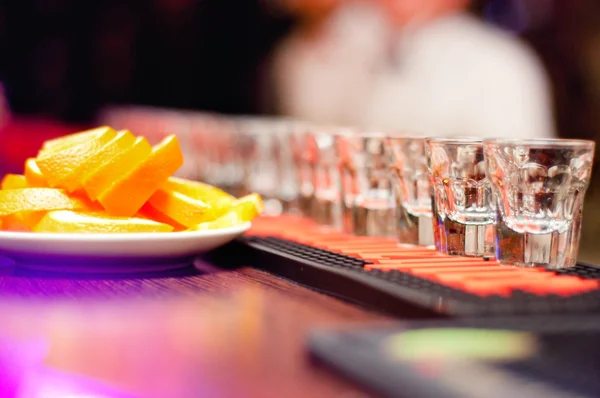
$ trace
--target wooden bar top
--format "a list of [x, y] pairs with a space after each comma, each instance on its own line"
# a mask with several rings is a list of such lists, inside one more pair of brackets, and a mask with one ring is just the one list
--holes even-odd
[[[201, 272], [188, 270], [173, 274], [143, 278], [97, 277], [69, 277], [46, 274], [29, 274], [6, 269], [0, 277], [0, 386], [0, 396], [55, 397], [76, 393], [107, 397], [261, 397], [316, 397], [364, 398], [372, 396], [308, 360], [304, 343], [307, 332], [316, 327], [346, 327], [372, 321], [389, 321], [385, 316], [343, 302], [249, 267], [225, 271], [203, 263]], [[43, 391], [59, 391], [56, 396]]]

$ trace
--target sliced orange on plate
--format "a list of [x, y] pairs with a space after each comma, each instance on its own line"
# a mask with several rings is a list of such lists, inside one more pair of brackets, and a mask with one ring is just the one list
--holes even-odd
[[98, 133], [88, 140], [68, 146], [62, 146], [58, 144], [56, 150], [52, 148], [40, 154], [36, 160], [37, 165], [51, 187], [67, 188], [70, 192], [74, 191], [77, 184], [77, 179], [76, 171], [81, 164], [85, 162], [96, 153], [100, 150], [118, 134], [110, 127], [101, 128]]
[[170, 191], [176, 191], [193, 198], [206, 201], [210, 201], [213, 199], [222, 197], [231, 199], [232, 201], [236, 198], [218, 188], [208, 184], [177, 177], [169, 177], [163, 185], [163, 188]]
[[176, 135], [170, 135], [154, 147], [151, 154], [136, 168], [115, 182], [116, 183], [99, 195], [98, 199], [109, 214], [120, 216], [133, 216], [167, 179], [183, 165], [183, 156]]
[[1, 189], [4, 190], [24, 188], [28, 187], [28, 183], [26, 178], [22, 175], [14, 174], [6, 174], [1, 183]]
[[125, 131], [121, 131], [110, 141], [96, 151], [90, 154], [88, 158], [82, 161], [79, 165], [71, 174], [68, 180], [65, 180], [64, 187], [71, 192], [82, 187], [83, 180], [119, 154], [131, 147], [135, 141], [135, 136], [130, 132], [126, 130]]
[[250, 221], [261, 214], [264, 210], [264, 206], [261, 196], [255, 193], [253, 193], [237, 199], [234, 203], [233, 202], [232, 211], [236, 212], [240, 220], [246, 221]]
[[224, 228], [242, 224], [251, 220], [262, 212], [263, 204], [259, 195], [253, 194], [238, 199], [211, 185], [172, 176], [183, 164], [183, 156], [177, 137], [172, 134], [152, 148], [145, 138], [135, 136], [127, 130], [117, 132], [108, 125], [47, 141], [36, 158], [26, 159], [23, 175], [11, 174], [5, 176], [0, 186], [0, 228], [12, 231], [75, 232], [162, 232]]
[[82, 213], [65, 210], [48, 212], [34, 228], [34, 232], [73, 233], [104, 233], [159, 232], [171, 232], [174, 228], [169, 225], [142, 218], [108, 216], [104, 214], [86, 213]]
[[210, 214], [206, 214], [211, 210], [211, 206], [200, 200], [195, 199], [175, 191], [168, 191], [164, 189], [160, 189], [152, 195], [148, 201], [148, 205], [157, 212], [161, 213], [174, 220], [178, 223], [187, 227], [190, 227], [205, 221], [208, 221], [217, 217], [210, 218]]
[[22, 189], [0, 190], [0, 217], [26, 211], [45, 211], [65, 209], [86, 209], [86, 203], [78, 198], [70, 197], [65, 191], [52, 188], [20, 188]]
[[25, 163], [24, 174], [30, 187], [49, 187], [45, 177], [39, 168], [34, 158], [28, 158]]
[[114, 157], [104, 163], [88, 175], [83, 178], [82, 184], [87, 194], [92, 200], [96, 200], [100, 194], [107, 190], [119, 180], [119, 178], [129, 173], [134, 169], [140, 166], [142, 162], [146, 160], [152, 151], [152, 147], [144, 137], [137, 137], [133, 144], [128, 148], [120, 152]]
[[200, 231], [201, 230], [211, 230], [225, 228], [229, 228], [241, 225], [245, 223], [242, 219], [241, 221], [236, 211], [231, 211], [212, 221], [204, 222], [194, 226], [190, 230]]
[[109, 126], [101, 126], [95, 128], [48, 140], [44, 142], [38, 156], [54, 151], [58, 151], [73, 146], [77, 145], [96, 138], [100, 135], [105, 133], [106, 130], [111, 129]]
[[174, 228], [174, 231], [183, 231], [187, 229], [187, 227], [179, 223], [170, 217], [158, 210], [153, 207], [147, 202], [146, 202], [137, 214], [136, 216], [139, 217], [170, 225]]
[[44, 216], [48, 212], [44, 211], [23, 211], [6, 216], [2, 218], [2, 229], [7, 231], [24, 232], [31, 232], [34, 228]]

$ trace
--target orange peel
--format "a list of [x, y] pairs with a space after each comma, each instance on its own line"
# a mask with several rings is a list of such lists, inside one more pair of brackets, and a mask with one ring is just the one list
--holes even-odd
[[25, 163], [24, 174], [30, 187], [49, 187], [45, 177], [39, 168], [34, 158], [28, 158]]
[[68, 146], [64, 147], [59, 144], [56, 150], [52, 149], [43, 153], [36, 158], [36, 162], [40, 170], [47, 180], [49, 185], [53, 187], [67, 188], [71, 192], [75, 190], [73, 187], [78, 185], [76, 178], [76, 171], [79, 166], [101, 149], [117, 135], [116, 131], [109, 127], [104, 127], [99, 129], [98, 133], [87, 140]]
[[109, 214], [117, 216], [132, 216], [139, 211], [144, 204], [162, 185], [167, 179], [183, 165], [183, 156], [176, 135], [170, 135], [164, 139], [152, 149], [151, 154], [138, 166], [117, 181], [108, 189], [98, 196], [99, 201]]
[[110, 188], [121, 177], [127, 174], [140, 165], [152, 153], [152, 148], [148, 141], [143, 137], [137, 137], [131, 147], [124, 150], [85, 177], [82, 182], [85, 191], [92, 200], [96, 200], [98, 196]]
[[229, 198], [232, 202], [236, 198], [218, 188], [208, 184], [173, 176], [168, 178], [166, 182], [163, 184], [162, 188], [166, 190], [175, 191], [182, 193], [190, 197], [208, 202], [216, 198]]
[[98, 150], [90, 154], [88, 158], [82, 161], [65, 182], [63, 187], [71, 192], [82, 187], [83, 180], [119, 154], [132, 146], [137, 138], [130, 132], [126, 130], [119, 131], [115, 137]]
[[174, 231], [182, 231], [187, 229], [187, 227], [179, 223], [171, 218], [165, 214], [159, 211], [146, 202], [142, 207], [136, 216], [143, 218], [149, 219], [158, 222], [167, 224], [173, 226]]
[[146, 219], [140, 218], [108, 216], [108, 215], [92, 213], [82, 213], [66, 210], [48, 212], [34, 228], [34, 232], [67, 233], [145, 233], [170, 232], [174, 229], [172, 226]]
[[24, 175], [12, 174], [6, 174], [2, 180], [1, 185], [2, 190], [14, 189], [27, 188], [28, 184], [27, 180]]
[[239, 219], [245, 222], [248, 221], [252, 221], [256, 217], [260, 215], [264, 210], [264, 204], [262, 200], [261, 196], [256, 193], [252, 193], [238, 199], [233, 203], [232, 210], [238, 215]]
[[231, 211], [214, 220], [206, 222], [201, 223], [189, 229], [192, 230], [198, 231], [203, 230], [211, 230], [224, 228], [228, 228], [241, 225], [245, 223], [242, 219], [241, 221], [236, 211]]
[[62, 150], [71, 146], [77, 145], [96, 138], [108, 129], [113, 129], [108, 126], [101, 126], [95, 128], [47, 140], [42, 145], [42, 147], [37, 156], [53, 151]]
[[217, 217], [211, 215], [211, 206], [200, 200], [192, 198], [176, 191], [168, 191], [164, 189], [160, 189], [152, 195], [148, 201], [149, 207], [153, 208], [156, 212], [161, 213], [174, 220], [180, 224], [189, 227], [196, 225], [202, 222], [209, 221]]
[[44, 211], [23, 211], [3, 217], [2, 220], [2, 229], [7, 231], [24, 232], [31, 232], [34, 228], [44, 216], [48, 212]]
[[68, 209], [85, 209], [86, 205], [81, 199], [70, 197], [65, 191], [52, 188], [20, 188], [22, 189], [0, 190], [0, 217], [26, 211], [44, 211]]

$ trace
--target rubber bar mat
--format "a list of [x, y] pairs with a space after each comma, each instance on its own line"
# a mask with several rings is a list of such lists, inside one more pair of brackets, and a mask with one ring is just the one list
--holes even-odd
[[500, 265], [494, 260], [440, 255], [430, 248], [401, 246], [393, 239], [383, 238], [361, 237], [318, 226], [308, 219], [292, 216], [259, 218], [242, 241], [253, 249], [254, 265], [323, 292], [401, 316], [425, 317], [435, 315], [460, 316], [501, 316], [535, 314], [600, 313], [600, 269], [589, 265], [579, 264], [573, 268], [556, 271]]

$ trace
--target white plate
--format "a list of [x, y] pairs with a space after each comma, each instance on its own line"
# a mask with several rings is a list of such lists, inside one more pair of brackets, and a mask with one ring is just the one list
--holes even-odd
[[43, 270], [49, 270], [65, 272], [146, 272], [178, 268], [189, 265], [194, 256], [204, 253], [230, 242], [252, 227], [249, 222], [239, 226], [215, 230], [183, 232], [157, 233], [90, 234], [34, 233], [0, 231], [0, 255], [14, 260], [18, 266]]

